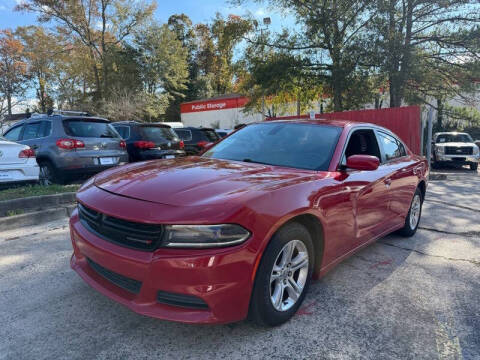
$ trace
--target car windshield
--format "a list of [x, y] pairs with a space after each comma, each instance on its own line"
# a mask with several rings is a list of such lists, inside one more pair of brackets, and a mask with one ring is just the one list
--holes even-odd
[[438, 136], [436, 140], [437, 143], [450, 143], [452, 142], [469, 143], [473, 142], [472, 138], [467, 134], [442, 134]]
[[176, 133], [170, 128], [157, 126], [141, 126], [140, 131], [141, 135], [144, 140], [153, 141], [163, 141], [167, 140], [172, 141], [177, 139]]
[[341, 131], [339, 127], [324, 125], [293, 123], [272, 123], [251, 124], [226, 138], [206, 152], [203, 157], [241, 161], [288, 167], [311, 170], [327, 170]]
[[119, 138], [120, 136], [108, 122], [95, 120], [75, 119], [71, 119], [63, 121], [64, 128], [67, 135], [76, 137], [99, 138]]

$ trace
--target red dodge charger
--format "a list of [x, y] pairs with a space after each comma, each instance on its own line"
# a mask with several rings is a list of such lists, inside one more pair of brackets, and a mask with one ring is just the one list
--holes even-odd
[[71, 261], [72, 268], [93, 288], [138, 313], [162, 319], [191, 323], [229, 323], [248, 317], [260, 324], [278, 325], [292, 317], [303, 301], [312, 277], [319, 278], [338, 263], [373, 241], [394, 231], [410, 237], [417, 231], [427, 184], [428, 168], [426, 160], [413, 154], [398, 137], [388, 130], [371, 124], [342, 121], [298, 121], [265, 122], [248, 125], [220, 141], [200, 156], [136, 163], [106, 171], [89, 180], [77, 193], [78, 205], [70, 220], [71, 236], [74, 251]]

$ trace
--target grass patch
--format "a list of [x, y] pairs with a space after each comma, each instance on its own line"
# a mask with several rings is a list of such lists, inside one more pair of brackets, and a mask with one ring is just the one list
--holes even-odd
[[23, 214], [24, 212], [24, 210], [20, 209], [16, 209], [18, 210], [8, 210], [6, 213], [6, 217], [7, 217]]
[[34, 196], [38, 196], [54, 194], [69, 192], [76, 192], [81, 185], [76, 184], [68, 185], [57, 185], [55, 184], [47, 186], [35, 185], [22, 186], [9, 188], [0, 191], [0, 201]]

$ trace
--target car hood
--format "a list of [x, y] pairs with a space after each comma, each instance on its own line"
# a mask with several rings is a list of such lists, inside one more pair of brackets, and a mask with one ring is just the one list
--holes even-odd
[[474, 143], [456, 142], [450, 142], [446, 143], [435, 143], [435, 146], [442, 147], [452, 146], [453, 147], [474, 147], [477, 145]]
[[110, 170], [97, 175], [94, 181], [96, 186], [108, 192], [136, 199], [157, 203], [179, 206], [192, 206], [222, 204], [228, 201], [239, 201], [244, 202], [252, 197], [259, 196], [265, 193], [311, 181], [327, 176], [327, 172], [316, 172], [240, 162], [196, 157], [187, 157], [168, 160], [158, 160], [127, 165]]

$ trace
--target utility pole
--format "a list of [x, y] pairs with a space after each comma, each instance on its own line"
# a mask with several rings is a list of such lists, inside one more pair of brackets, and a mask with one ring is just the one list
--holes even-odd
[[[263, 18], [263, 24], [264, 26], [259, 29], [261, 39], [263, 39], [263, 31], [268, 29], [268, 27], [271, 23], [271, 18], [269, 17], [265, 17], [267, 18]], [[262, 93], [262, 121], [265, 121], [266, 116], [265, 113], [265, 99], [264, 90]], [[264, 49], [265, 45], [262, 45], [262, 61], [265, 61], [265, 53]]]

